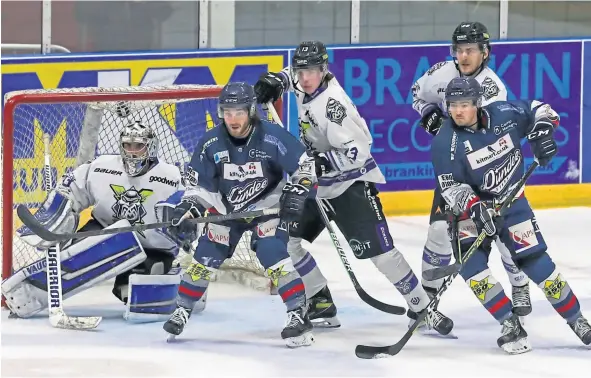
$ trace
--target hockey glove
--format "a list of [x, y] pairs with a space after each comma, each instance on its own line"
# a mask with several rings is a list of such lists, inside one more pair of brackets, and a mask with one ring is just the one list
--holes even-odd
[[280, 205], [282, 217], [289, 222], [294, 221], [299, 221], [303, 213], [305, 202], [308, 198], [310, 192], [310, 188], [304, 185], [287, 183], [283, 188], [280, 200]]
[[469, 213], [470, 217], [474, 222], [477, 229], [479, 235], [483, 230], [487, 236], [492, 236], [496, 235], [497, 231], [496, 225], [494, 219], [493, 219], [496, 215], [495, 210], [486, 203], [475, 196], [469, 209]]
[[443, 123], [444, 117], [442, 110], [436, 105], [431, 105], [434, 107], [426, 112], [422, 118], [420, 124], [427, 132], [434, 136], [439, 132], [439, 130]]
[[313, 155], [315, 162], [315, 167], [316, 175], [318, 178], [331, 171], [332, 171], [332, 167], [330, 162], [326, 156], [325, 157], [324, 153], [320, 153], [314, 152]]
[[558, 148], [553, 136], [554, 129], [554, 125], [550, 119], [546, 118], [540, 118], [535, 124], [533, 129], [527, 134], [527, 138], [531, 145], [533, 154], [542, 167], [546, 166], [552, 158], [558, 152]]
[[268, 72], [260, 76], [254, 87], [254, 88], [258, 103], [265, 104], [271, 101], [274, 102], [278, 100], [282, 95], [286, 88], [286, 84], [284, 81], [283, 75], [279, 73]]
[[174, 208], [171, 221], [172, 225], [169, 229], [169, 233], [185, 251], [189, 251], [191, 243], [198, 238], [197, 225], [184, 222], [185, 219], [198, 218], [202, 216], [202, 206], [196, 201], [190, 198], [186, 198]]

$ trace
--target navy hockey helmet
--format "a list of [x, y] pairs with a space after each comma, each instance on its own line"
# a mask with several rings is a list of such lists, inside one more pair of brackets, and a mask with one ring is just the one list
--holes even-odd
[[223, 110], [230, 108], [242, 108], [247, 109], [250, 117], [254, 116], [256, 113], [256, 97], [253, 86], [245, 82], [230, 82], [224, 86], [219, 96], [218, 103], [218, 117], [223, 120]]
[[448, 109], [451, 102], [462, 101], [471, 101], [479, 108], [481, 107], [482, 89], [479, 83], [476, 79], [469, 77], [456, 77], [450, 81], [446, 88], [445, 97], [446, 95], [446, 105]]
[[292, 69], [305, 69], [315, 67], [321, 67], [326, 70], [328, 62], [328, 54], [325, 44], [319, 41], [306, 41], [299, 44], [294, 53], [291, 65]]

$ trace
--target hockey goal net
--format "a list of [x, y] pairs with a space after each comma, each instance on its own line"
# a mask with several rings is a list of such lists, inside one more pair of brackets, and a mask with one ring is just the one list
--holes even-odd
[[[45, 144], [49, 144], [53, 183], [57, 182], [61, 176], [87, 161], [104, 154], [119, 154], [118, 137], [121, 129], [129, 120], [140, 120], [153, 128], [159, 137], [160, 146], [159, 155], [162, 160], [177, 165], [183, 173], [198, 141], [207, 129], [214, 127], [217, 123], [217, 100], [222, 86], [178, 85], [105, 88], [80, 88], [10, 92], [5, 97], [4, 109], [2, 195], [2, 220], [3, 280], [42, 257], [43, 253], [25, 244], [15, 235], [15, 231], [22, 225], [15, 212], [17, 204], [25, 204], [34, 212], [47, 195], [43, 175]], [[233, 280], [260, 290], [272, 290], [270, 280], [264, 276], [264, 270], [250, 247], [250, 233], [245, 233], [239, 243], [232, 258], [226, 261], [214, 279]], [[187, 267], [192, 260], [192, 256], [181, 252], [181, 265]], [[86, 211], [81, 218], [81, 226], [87, 221], [90, 212]]]

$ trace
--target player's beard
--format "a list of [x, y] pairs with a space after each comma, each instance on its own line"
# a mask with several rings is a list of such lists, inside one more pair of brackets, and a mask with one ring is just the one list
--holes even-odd
[[229, 126], [229, 130], [228, 130], [231, 136], [235, 138], [243, 138], [247, 137], [250, 133], [252, 128], [252, 123], [248, 121], [246, 125], [236, 124], [230, 124]]

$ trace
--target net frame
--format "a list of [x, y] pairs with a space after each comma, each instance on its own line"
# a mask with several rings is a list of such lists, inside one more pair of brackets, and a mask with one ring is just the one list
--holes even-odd
[[[105, 111], [116, 112], [118, 103], [131, 104], [131, 110], [162, 104], [218, 97], [223, 87], [212, 85], [171, 85], [164, 86], [109, 87], [111, 88], [94, 87], [38, 90], [29, 90], [10, 92], [5, 95], [3, 115], [2, 151], [1, 155], [2, 172], [0, 185], [3, 192], [0, 198], [2, 231], [0, 245], [2, 252], [2, 276], [3, 280], [13, 275], [13, 241], [15, 229], [13, 188], [15, 115], [18, 105], [39, 105], [75, 103], [82, 103], [87, 105], [89, 109], [97, 110], [101, 113]], [[214, 279], [237, 281], [254, 289], [275, 291], [269, 279], [262, 276], [262, 266], [256, 272], [250, 267], [239, 263], [234, 265], [225, 263]], [[85, 135], [84, 125], [80, 137], [80, 150], [92, 151], [91, 160], [94, 156], [96, 144], [83, 147], [83, 142], [98, 136], [98, 129], [95, 136]], [[186, 267], [193, 261], [192, 255], [180, 253], [181, 264]], [[75, 167], [90, 159], [88, 153], [77, 155]], [[282, 110], [281, 99], [275, 105], [278, 112]], [[254, 252], [245, 250], [254, 256]]]

